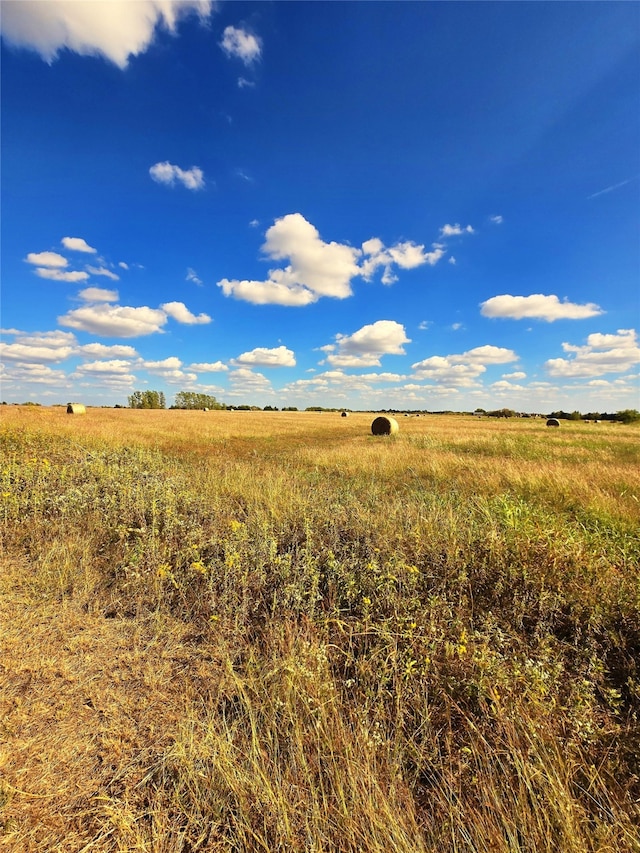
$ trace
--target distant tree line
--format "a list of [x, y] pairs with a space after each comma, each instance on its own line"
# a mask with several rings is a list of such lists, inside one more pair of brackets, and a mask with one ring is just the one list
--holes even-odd
[[202, 410], [206, 409], [213, 410], [217, 410], [226, 409], [225, 405], [221, 403], [213, 396], [201, 393], [186, 391], [181, 391], [175, 395], [175, 404], [171, 407], [172, 409], [195, 410]]
[[135, 409], [164, 409], [166, 405], [164, 392], [151, 390], [143, 391], [138, 390], [128, 397], [129, 407]]

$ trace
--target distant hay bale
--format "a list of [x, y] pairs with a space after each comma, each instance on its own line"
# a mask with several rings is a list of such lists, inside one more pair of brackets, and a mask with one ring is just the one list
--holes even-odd
[[342, 411], [341, 416], [341, 417], [345, 418], [349, 416], [349, 413], [346, 411]]
[[86, 408], [83, 404], [75, 403], [69, 403], [67, 407], [67, 414], [86, 414]]
[[399, 426], [397, 422], [394, 418], [383, 416], [378, 416], [373, 422], [371, 426], [372, 435], [393, 435], [399, 432]]
[[204, 412], [208, 412], [209, 410], [209, 408], [208, 407], [204, 407], [203, 410]]
[[546, 422], [546, 426], [549, 427], [560, 427], [560, 424], [558, 419], [554, 418], [549, 418]]

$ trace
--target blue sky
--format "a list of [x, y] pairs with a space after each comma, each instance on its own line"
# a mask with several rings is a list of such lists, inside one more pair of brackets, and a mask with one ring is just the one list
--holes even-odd
[[636, 3], [294, 2], [75, 2], [3, 0], [2, 10], [2, 400], [123, 405], [134, 390], [161, 389], [170, 405], [179, 390], [201, 391], [231, 405], [472, 410], [478, 407], [535, 411], [640, 409], [640, 5]]

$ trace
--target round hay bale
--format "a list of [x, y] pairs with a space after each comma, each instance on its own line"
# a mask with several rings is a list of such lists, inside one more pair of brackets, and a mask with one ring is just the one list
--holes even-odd
[[399, 426], [397, 422], [394, 418], [384, 416], [380, 416], [375, 418], [371, 426], [372, 435], [393, 435], [399, 432]]
[[83, 404], [75, 403], [69, 403], [67, 407], [67, 414], [86, 414], [86, 408]]
[[546, 426], [549, 427], [560, 427], [560, 424], [558, 419], [554, 418], [549, 418], [546, 422]]
[[341, 416], [341, 417], [345, 418], [349, 416], [349, 413], [345, 411], [342, 411]]

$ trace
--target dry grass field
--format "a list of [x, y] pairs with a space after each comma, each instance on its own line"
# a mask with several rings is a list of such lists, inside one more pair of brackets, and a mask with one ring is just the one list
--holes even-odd
[[0, 850], [15, 851], [190, 853], [197, 851], [281, 851], [287, 853], [631, 853], [640, 851], [640, 429], [636, 426], [571, 422], [550, 430], [541, 419], [491, 420], [460, 416], [399, 417], [398, 436], [373, 437], [368, 414], [152, 411], [89, 409], [84, 416], [67, 416], [65, 408], [5, 407], [0, 412]]

